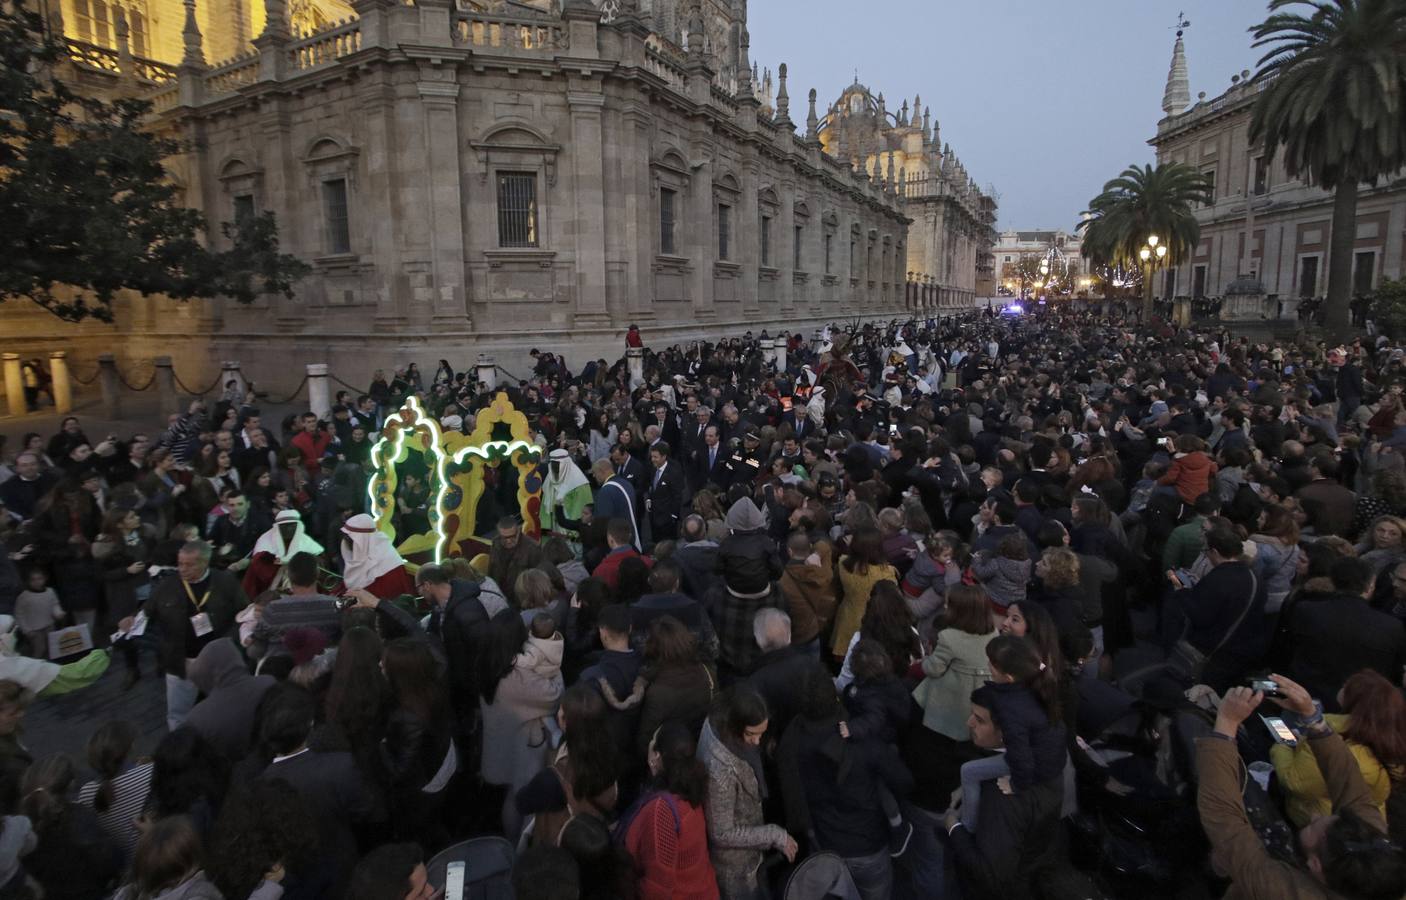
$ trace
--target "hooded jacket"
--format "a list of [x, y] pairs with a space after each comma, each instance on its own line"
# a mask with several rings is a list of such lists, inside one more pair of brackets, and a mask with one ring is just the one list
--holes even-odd
[[769, 591], [772, 582], [782, 575], [782, 563], [774, 541], [766, 534], [767, 518], [753, 501], [744, 497], [735, 502], [726, 514], [726, 524], [732, 533], [720, 543], [716, 566], [730, 592], [738, 596], [753, 597]]
[[246, 757], [252, 743], [252, 735], [257, 709], [265, 692], [276, 683], [272, 676], [250, 674], [239, 650], [232, 639], [221, 639], [208, 644], [187, 667], [187, 675], [205, 697], [192, 710], [184, 723], [197, 731], [233, 763]]
[[829, 542], [821, 542], [816, 547], [819, 565], [811, 565], [802, 560], [793, 560], [785, 566], [779, 582], [792, 620], [792, 644], [805, 644], [817, 639], [833, 621], [838, 601], [832, 557], [833, 549]]

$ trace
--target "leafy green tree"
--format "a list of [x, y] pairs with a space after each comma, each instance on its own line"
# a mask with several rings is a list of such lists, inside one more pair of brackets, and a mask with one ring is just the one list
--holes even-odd
[[[1406, 164], [1406, 125], [1402, 95], [1406, 90], [1406, 2], [1399, 0], [1271, 0], [1268, 18], [1252, 30], [1256, 47], [1273, 48], [1261, 59], [1254, 83], [1264, 88], [1251, 115], [1250, 140], [1264, 145], [1267, 154], [1280, 153], [1288, 172], [1334, 192], [1325, 323], [1335, 338], [1345, 337], [1351, 330], [1350, 308], [1352, 256], [1359, 184], [1372, 183]], [[1308, 7], [1302, 12], [1285, 10], [1290, 7]]]
[[[1169, 248], [1163, 264], [1176, 265], [1193, 252], [1199, 240], [1200, 228], [1194, 213], [1195, 204], [1210, 202], [1211, 190], [1206, 178], [1198, 169], [1182, 163], [1163, 163], [1155, 166], [1131, 166], [1118, 177], [1105, 184], [1101, 193], [1090, 201], [1086, 216], [1077, 227], [1084, 232], [1081, 253], [1095, 265], [1137, 267], [1143, 265], [1138, 254], [1150, 235], [1155, 235]], [[1144, 325], [1150, 323], [1152, 314], [1151, 289], [1145, 291], [1141, 318]]]
[[136, 98], [105, 101], [77, 94], [52, 76], [63, 50], [41, 28], [40, 19], [11, 0], [0, 0], [0, 247], [0, 300], [29, 299], [68, 322], [91, 318], [111, 322], [113, 297], [124, 289], [185, 300], [226, 296], [245, 304], [266, 293], [292, 294], [293, 284], [309, 270], [303, 262], [279, 251], [277, 228], [270, 212], [221, 226], [230, 249], [213, 250], [201, 239], [207, 225], [199, 212], [179, 206], [176, 188], [168, 181], [162, 159], [180, 151], [180, 145], [143, 127], [150, 105]]
[[1372, 297], [1371, 315], [1380, 330], [1399, 341], [1406, 337], [1406, 280], [1384, 279]]

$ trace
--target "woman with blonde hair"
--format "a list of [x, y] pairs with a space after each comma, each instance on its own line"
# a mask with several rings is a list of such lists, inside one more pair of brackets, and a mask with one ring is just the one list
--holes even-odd
[[1406, 559], [1406, 521], [1393, 515], [1381, 515], [1374, 519], [1355, 548], [1359, 557], [1371, 563], [1378, 575], [1387, 568]]

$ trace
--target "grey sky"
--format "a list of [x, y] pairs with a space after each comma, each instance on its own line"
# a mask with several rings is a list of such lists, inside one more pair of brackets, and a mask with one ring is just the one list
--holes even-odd
[[1212, 98], [1229, 87], [1231, 75], [1254, 68], [1261, 51], [1252, 50], [1248, 28], [1265, 18], [1264, 0], [1070, 0], [1064, 3], [1027, 0], [749, 0], [751, 58], [774, 71], [778, 63], [787, 62], [793, 121], [804, 123], [807, 91], [816, 87], [820, 114], [856, 76], [875, 93], [882, 91], [891, 111], [918, 93], [941, 125], [943, 136], [980, 186], [994, 185], [999, 198], [999, 228], [1072, 227], [1089, 199], [1128, 164], [1153, 161], [1147, 139], [1154, 135], [1171, 56], [1178, 9], [1192, 22], [1185, 35], [1192, 99], [1202, 90]]

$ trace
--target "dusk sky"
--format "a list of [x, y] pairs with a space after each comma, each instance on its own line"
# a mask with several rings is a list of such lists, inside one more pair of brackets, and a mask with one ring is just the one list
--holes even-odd
[[999, 228], [1072, 228], [1091, 197], [1128, 165], [1153, 161], [1148, 139], [1156, 132], [1180, 8], [1191, 22], [1185, 36], [1192, 99], [1202, 90], [1211, 98], [1229, 88], [1231, 76], [1254, 66], [1260, 56], [1247, 29], [1266, 17], [1263, 0], [1179, 0], [1171, 5], [1143, 0], [1076, 0], [1062, 4], [1021, 0], [752, 0], [748, 4], [752, 59], [766, 68], [788, 63], [792, 118], [803, 127], [808, 89], [817, 88], [819, 114], [856, 76], [876, 94], [882, 90], [890, 111], [919, 94], [941, 125], [942, 135], [981, 187], [993, 186], [999, 198]]

